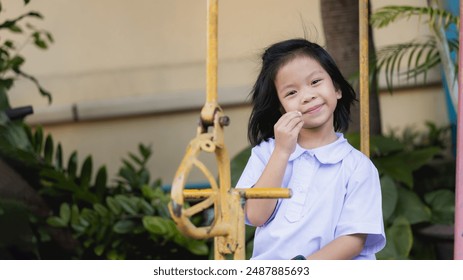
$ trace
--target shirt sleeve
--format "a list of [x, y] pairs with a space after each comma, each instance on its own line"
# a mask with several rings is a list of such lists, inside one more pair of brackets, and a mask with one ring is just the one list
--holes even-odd
[[[260, 177], [267, 163], [271, 153], [270, 148], [270, 143], [266, 142], [263, 142], [259, 145], [254, 147], [251, 151], [251, 155], [237, 183], [235, 188], [252, 188]], [[266, 225], [274, 218], [275, 214], [281, 203], [281, 199], [278, 199], [274, 210], [272, 214], [266, 222], [262, 226]], [[245, 215], [245, 221], [247, 225], [252, 225], [248, 219]]]
[[236, 188], [252, 188], [259, 178], [263, 171], [265, 167], [265, 163], [260, 151], [259, 146], [257, 146], [251, 149], [251, 155], [236, 185]]
[[335, 233], [336, 237], [351, 234], [360, 233], [367, 234], [366, 242], [363, 250], [360, 254], [374, 254], [380, 251], [385, 246], [386, 242], [382, 213], [381, 189], [378, 171], [371, 161], [363, 156], [350, 179], [347, 186], [347, 190], [341, 215]]

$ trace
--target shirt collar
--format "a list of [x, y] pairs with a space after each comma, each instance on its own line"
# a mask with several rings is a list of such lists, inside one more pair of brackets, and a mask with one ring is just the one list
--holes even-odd
[[289, 161], [295, 160], [297, 158], [306, 153], [316, 157], [319, 162], [323, 164], [334, 164], [340, 162], [353, 148], [347, 141], [344, 137], [342, 133], [336, 133], [338, 139], [334, 142], [324, 146], [318, 148], [312, 149], [306, 149], [302, 148], [298, 143], [296, 146], [296, 150], [290, 155]]

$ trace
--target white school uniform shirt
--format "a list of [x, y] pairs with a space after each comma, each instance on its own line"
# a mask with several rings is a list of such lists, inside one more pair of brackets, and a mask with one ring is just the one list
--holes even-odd
[[[267, 260], [290, 259], [297, 255], [309, 256], [340, 236], [358, 233], [367, 234], [366, 242], [362, 251], [355, 259], [376, 259], [375, 254], [385, 246], [386, 241], [382, 214], [381, 195], [381, 190], [378, 171], [369, 158], [351, 146], [341, 133], [337, 133], [338, 139], [334, 142], [325, 146], [308, 150], [297, 145], [295, 150], [291, 155], [285, 171], [282, 187], [292, 189], [292, 197], [288, 199], [279, 199], [272, 215], [264, 225], [257, 228], [255, 233], [252, 259], [263, 259]], [[252, 148], [252, 153], [236, 187], [241, 188], [252, 188], [261, 175], [274, 149], [274, 139], [269, 139]]]

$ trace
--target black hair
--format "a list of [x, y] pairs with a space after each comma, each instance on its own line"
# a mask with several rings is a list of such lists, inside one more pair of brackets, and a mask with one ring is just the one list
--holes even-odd
[[282, 115], [280, 110], [281, 106], [274, 83], [276, 75], [279, 69], [288, 62], [298, 56], [307, 56], [317, 61], [330, 76], [336, 89], [342, 91], [342, 97], [338, 101], [334, 113], [334, 129], [337, 131], [347, 131], [350, 119], [350, 106], [357, 100], [355, 91], [343, 76], [332, 58], [327, 51], [317, 44], [304, 39], [291, 39], [276, 43], [267, 48], [262, 57], [262, 67], [256, 81], [250, 94], [253, 106], [248, 125], [248, 138], [252, 146], [258, 145], [262, 142], [274, 137], [274, 125]]

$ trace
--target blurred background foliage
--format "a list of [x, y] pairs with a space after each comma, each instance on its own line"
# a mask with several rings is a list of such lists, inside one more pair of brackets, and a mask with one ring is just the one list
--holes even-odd
[[[92, 156], [87, 156], [80, 164], [77, 150], [72, 152], [68, 159], [64, 158], [62, 145], [56, 142], [51, 135], [45, 135], [41, 127], [30, 127], [22, 119], [32, 112], [31, 108], [10, 108], [7, 92], [12, 88], [16, 80], [22, 78], [28, 79], [36, 85], [39, 93], [51, 102], [51, 94], [40, 85], [36, 78], [22, 70], [25, 60], [20, 54], [20, 46], [30, 43], [40, 49], [47, 49], [53, 41], [52, 35], [47, 31], [39, 29], [29, 23], [28, 19], [43, 19], [42, 15], [34, 11], [29, 11], [14, 18], [0, 23], [2, 33], [0, 51], [0, 229], [0, 259], [208, 259], [209, 247], [207, 241], [189, 239], [180, 233], [169, 216], [167, 206], [170, 196], [162, 189], [160, 180], [152, 180], [146, 165], [152, 154], [152, 148], [140, 143], [137, 153], [128, 153], [127, 158], [122, 160], [121, 166], [115, 179], [109, 179], [104, 165], [94, 170]], [[201, 217], [197, 217], [195, 222], [201, 223]], [[30, 0], [24, 0], [24, 5], [29, 4]], [[3, 8], [0, 1], [0, 13]]]
[[[122, 162], [116, 178], [108, 178], [105, 166], [94, 167], [92, 156], [87, 156], [81, 162], [77, 151], [72, 152], [68, 158], [63, 157], [63, 147], [39, 127], [30, 127], [23, 121], [24, 115], [15, 115], [8, 101], [8, 92], [18, 78], [27, 79], [36, 85], [39, 93], [51, 102], [53, 96], [32, 76], [22, 70], [26, 58], [21, 56], [19, 47], [27, 43], [45, 51], [54, 40], [51, 34], [30, 24], [27, 19], [43, 19], [42, 15], [34, 11], [29, 11], [14, 18], [0, 23], [1, 38], [0, 53], [0, 229], [0, 259], [203, 259], [212, 258], [212, 244], [210, 240], [196, 240], [185, 237], [178, 231], [167, 210], [167, 204], [170, 199], [169, 193], [163, 188], [160, 180], [153, 179], [146, 165], [153, 152], [149, 145], [140, 144], [136, 152], [129, 152]], [[386, 135], [371, 137], [371, 157], [380, 172], [382, 187], [384, 220], [388, 242], [386, 248], [376, 256], [380, 259], [440, 259], [438, 247], [440, 242], [451, 240], [448, 236], [428, 235], [426, 229], [434, 225], [452, 226], [454, 214], [454, 180], [455, 160], [449, 152], [449, 128], [428, 123], [426, 133], [409, 129], [399, 136], [392, 132]], [[250, 146], [234, 157], [231, 162], [232, 187], [236, 183], [250, 155]], [[251, 254], [254, 228], [246, 227], [246, 250], [248, 259]], [[349, 134], [348, 139], [354, 146], [359, 147], [359, 134]], [[199, 225], [206, 223], [211, 217], [197, 216], [193, 222]], [[15, 38], [21, 42], [8, 39], [8, 34]], [[25, 7], [31, 0], [24, 0]]]

